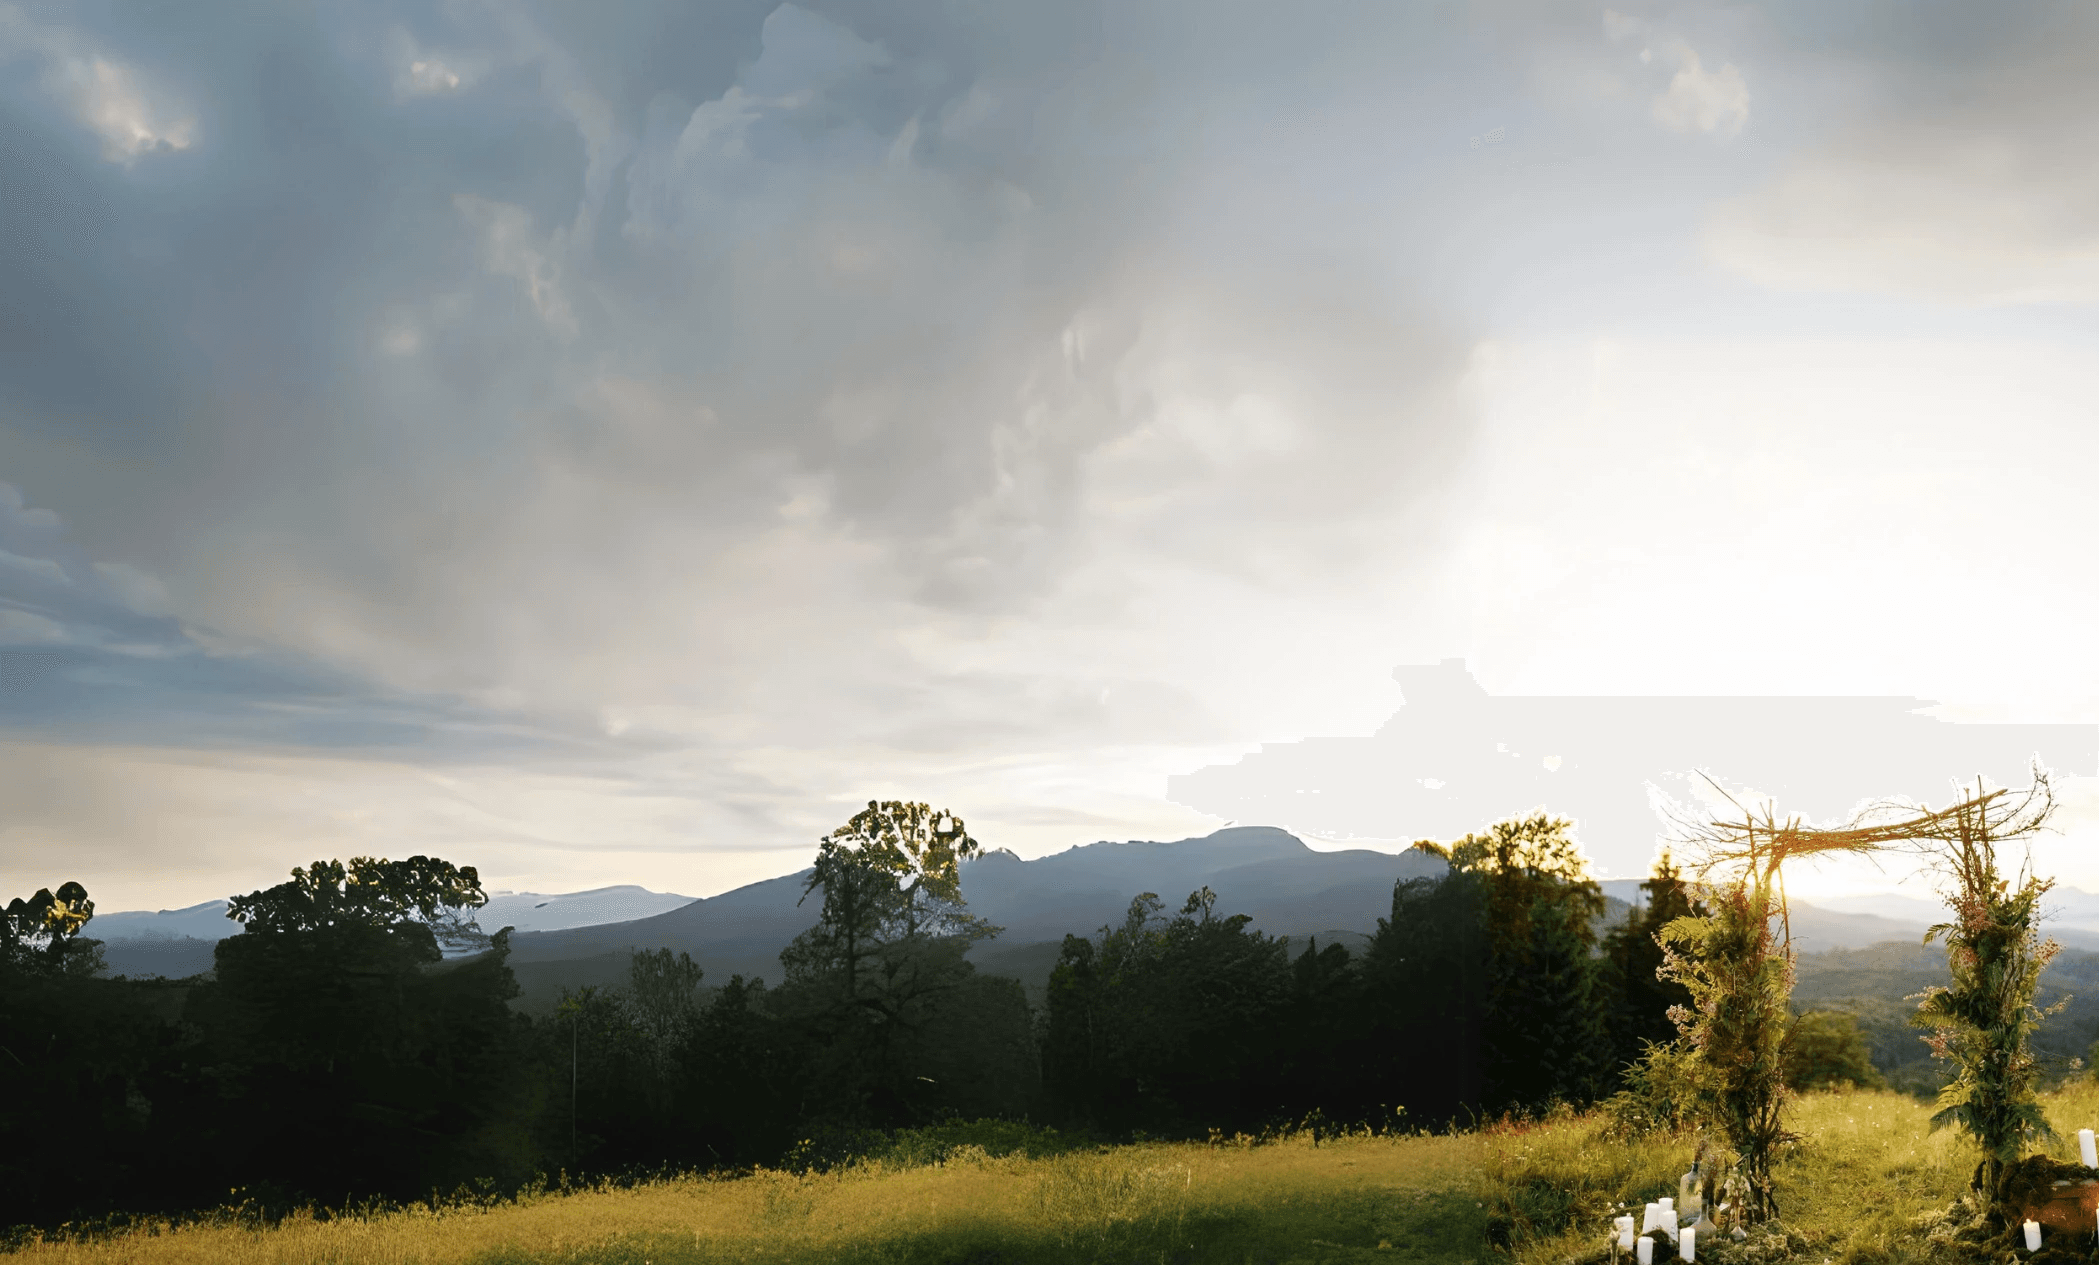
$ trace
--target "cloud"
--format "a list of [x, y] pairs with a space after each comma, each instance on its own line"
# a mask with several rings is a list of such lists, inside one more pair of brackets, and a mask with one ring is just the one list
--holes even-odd
[[155, 739], [188, 748], [416, 751], [425, 759], [455, 759], [500, 750], [578, 750], [544, 728], [544, 718], [492, 714], [457, 701], [405, 693], [298, 653], [186, 623], [169, 615], [174, 603], [164, 582], [133, 565], [89, 560], [48, 510], [26, 506], [17, 488], [0, 483], [0, 667], [0, 735], [77, 742], [137, 742]]
[[[1512, 450], [1556, 453], [1535, 500], [1642, 529], [1652, 489], [1598, 468], [1621, 444], [1606, 431], [1483, 444], [1482, 413], [1500, 397], [1482, 347], [1615, 322], [1709, 333], [1707, 305], [1739, 298], [1683, 251], [1705, 206], [1830, 139], [1789, 25], [1692, 10], [1666, 33], [1540, 5], [1493, 6], [1491, 39], [1460, 38], [1406, 6], [1363, 6], [1312, 25], [1285, 8], [1071, 3], [961, 12], [899, 4], [635, 2], [613, 23], [572, 5], [249, 10], [204, 4], [111, 10], [82, 35], [166, 114], [200, 119], [184, 161], [108, 164], [69, 106], [28, 78], [0, 85], [0, 467], [38, 502], [7, 521], [6, 608], [53, 622], [67, 639], [6, 723], [58, 766], [121, 747], [139, 767], [164, 757], [228, 806], [241, 796], [178, 757], [429, 765], [489, 802], [558, 784], [563, 829], [471, 831], [488, 873], [626, 859], [804, 846], [870, 795], [942, 796], [1022, 850], [1068, 845], [1074, 831], [1190, 834], [1199, 818], [1159, 799], [1166, 776], [1282, 735], [1373, 729], [1391, 710], [1387, 674], [1397, 658], [1629, 638], [1654, 662], [1680, 633], [1558, 617], [1644, 567], [1558, 519], [1472, 533], [1468, 511], [1507, 504]], [[1737, 64], [1757, 78], [1757, 145], [1657, 145], [1656, 94], [1695, 138], [1746, 127]], [[246, 848], [303, 820], [297, 778], [260, 777]], [[373, 821], [398, 824], [441, 792], [372, 771]], [[1729, 558], [1819, 538], [1747, 517]], [[1731, 467], [1711, 454], [1656, 476], [1694, 486]], [[1755, 429], [1711, 395], [1698, 424]], [[715, 885], [659, 871], [625, 876], [686, 891]], [[1507, 584], [1443, 582], [1473, 560]], [[1464, 137], [1501, 126], [1517, 141], [1471, 151]]]
[[[107, 284], [167, 351], [142, 377], [145, 420], [129, 433], [80, 421], [103, 314], [51, 332], [51, 382], [0, 434], [5, 453], [97, 543], [68, 566], [101, 603], [53, 617], [85, 646], [16, 728], [84, 741], [429, 752], [448, 762], [496, 749], [544, 774], [647, 751], [743, 773], [706, 789], [752, 839], [812, 838], [852, 796], [1035, 786], [1058, 798], [1057, 821], [1187, 815], [1142, 794], [1189, 750], [1228, 748], [1246, 710], [1304, 706], [1279, 671], [1220, 711], [1243, 655], [1281, 662], [1298, 631], [1257, 631], [1199, 654], [1162, 647], [1202, 633], [1216, 608], [1292, 602], [1378, 563], [1355, 539], [1402, 540], [1464, 442], [1465, 333], [1346, 257], [1393, 239], [1384, 210], [1317, 211], [1295, 193], [1306, 154], [1260, 129], [1336, 67], [1298, 49], [1269, 77], [1223, 85], [1208, 54], [1101, 8], [1006, 14], [986, 26], [815, 4], [720, 11], [704, 40], [571, 25], [557, 12], [444, 8], [407, 27], [315, 27], [293, 14], [232, 24], [181, 80], [211, 88], [215, 165], [181, 200], [157, 203], [110, 185], [124, 235], [166, 250]], [[1319, 168], [1356, 180], [1345, 138], [1433, 128], [1366, 65], [1347, 70], [1346, 102], [1305, 116], [1336, 139]], [[29, 427], [83, 446], [99, 481], [70, 484]], [[635, 31], [684, 29], [673, 6], [635, 11]], [[1410, 207], [1395, 172], [1365, 198]], [[62, 260], [69, 277], [98, 276], [85, 249]]]
[[0, 549], [0, 567], [29, 575], [38, 576], [53, 583], [70, 584], [70, 580], [61, 566], [50, 559], [25, 557]]
[[[492, 202], [473, 195], [461, 194], [453, 199], [461, 215], [483, 236], [483, 264], [491, 273], [519, 280], [534, 310], [551, 330], [572, 338], [579, 328], [560, 283], [562, 240], [558, 234], [551, 240], [539, 239], [533, 234], [528, 214], [522, 207]], [[397, 342], [389, 344], [389, 351], [403, 346]]]
[[1715, 71], [1706, 70], [1698, 53], [1688, 45], [1677, 42], [1671, 50], [1678, 67], [1666, 90], [1652, 101], [1653, 118], [1675, 132], [1693, 132], [1734, 136], [1748, 122], [1750, 97], [1742, 73], [1731, 63], [1724, 63]]
[[2062, 136], [2021, 135], [2010, 130], [1961, 134], [1940, 127], [1892, 124], [1837, 148], [1805, 157], [1764, 187], [1714, 208], [1705, 229], [1704, 248], [1717, 263], [1744, 278], [1775, 289], [1878, 292], [1949, 302], [1989, 305], [2099, 302], [2099, 181], [2081, 166], [2061, 161]]
[[29, 54], [45, 64], [45, 89], [69, 103], [80, 122], [102, 137], [104, 158], [127, 165], [145, 154], [186, 150], [193, 142], [197, 120], [169, 107], [165, 100], [155, 100], [136, 68], [94, 50], [82, 36], [68, 29], [35, 23], [15, 4], [0, 4], [0, 56]]
[[56, 621], [38, 613], [18, 609], [0, 608], [0, 645], [55, 645], [68, 643], [70, 639], [65, 628]]
[[2099, 136], [2093, 121], [2099, 90], [2099, 13], [2079, 7], [2024, 21], [1983, 21], [1966, 15], [1925, 23], [1889, 45], [1833, 49], [1838, 69], [1871, 91], [1852, 90], [1841, 118], [1792, 150], [1772, 174], [1710, 209], [1702, 241], [1709, 258], [1736, 275], [1776, 290], [1868, 293], [1943, 304], [1982, 306], [2090, 303], [2099, 299], [2099, 177], [2072, 156], [2087, 151]]

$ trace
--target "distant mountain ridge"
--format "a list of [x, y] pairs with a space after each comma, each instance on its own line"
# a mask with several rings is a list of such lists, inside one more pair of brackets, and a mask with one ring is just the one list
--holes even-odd
[[[962, 888], [970, 911], [1005, 929], [999, 938], [978, 947], [973, 957], [982, 969], [1035, 982], [1044, 977], [1065, 934], [1091, 935], [1104, 925], [1120, 924], [1134, 896], [1149, 890], [1173, 913], [1191, 893], [1207, 885], [1218, 894], [1221, 912], [1250, 914], [1258, 930], [1296, 937], [1368, 930], [1390, 912], [1392, 885], [1401, 878], [1440, 875], [1445, 863], [1428, 852], [1316, 851], [1288, 832], [1272, 827], [1232, 827], [1205, 836], [1170, 842], [1136, 841], [1082, 845], [1030, 861], [1002, 849], [990, 851], [962, 865]], [[779, 951], [816, 921], [815, 903], [801, 903], [809, 870], [749, 885], [638, 921], [513, 937], [511, 963], [532, 1005], [564, 987], [619, 982], [633, 948], [667, 948], [690, 953], [715, 983], [734, 974], [780, 980]]]
[[[1256, 929], [1301, 943], [1310, 937], [1360, 946], [1389, 910], [1396, 881], [1443, 874], [1445, 863], [1430, 851], [1315, 850], [1282, 828], [1247, 826], [1176, 841], [1097, 842], [1028, 861], [999, 848], [963, 863], [961, 885], [970, 910], [1005, 930], [972, 953], [980, 969], [1041, 986], [1066, 934], [1088, 935], [1121, 922], [1134, 896], [1153, 891], [1169, 915], [1202, 886], [1217, 892], [1221, 913], [1250, 915]], [[806, 869], [699, 900], [627, 884], [559, 895], [497, 892], [479, 914], [484, 929], [514, 926], [511, 962], [524, 990], [523, 1005], [538, 1009], [565, 987], [621, 982], [632, 950], [665, 948], [691, 953], [713, 985], [737, 974], [779, 982], [779, 951], [816, 921], [815, 903], [802, 900]], [[226, 901], [213, 901], [179, 910], [97, 915], [88, 934], [102, 940], [112, 973], [182, 977], [211, 969], [214, 943], [239, 928], [225, 918]], [[1888, 942], [1916, 943], [1937, 914], [1924, 902], [1892, 897], [1876, 913], [1866, 898], [1846, 898], [1842, 910], [1797, 900], [1791, 905], [1794, 942], [1804, 952], [1861, 949]], [[1642, 902], [1639, 879], [1603, 880], [1611, 923]], [[2099, 915], [2099, 897], [2064, 888], [2049, 903], [2067, 913]], [[2056, 924], [2047, 929], [2070, 948], [2099, 948], [2099, 932]]]
[[[241, 926], [227, 918], [228, 900], [215, 900], [176, 910], [100, 912], [91, 920], [87, 934], [104, 942], [104, 955], [112, 975], [183, 977], [211, 969], [215, 944], [222, 938], [241, 933]], [[495, 891], [477, 917], [482, 926], [490, 932], [507, 925], [522, 930], [542, 931], [632, 921], [689, 903], [694, 898], [674, 893], [660, 893], [635, 885], [618, 885], [562, 895]]]

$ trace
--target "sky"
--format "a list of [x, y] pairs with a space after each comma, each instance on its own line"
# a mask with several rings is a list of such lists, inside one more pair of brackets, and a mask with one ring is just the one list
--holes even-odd
[[[1947, 722], [2099, 722], [2093, 654], [2099, 317], [2099, 11], [2086, 3], [1682, 5], [992, 2], [166, 5], [0, 1], [0, 882], [10, 893], [79, 878], [106, 909], [173, 908], [267, 885], [315, 857], [426, 852], [477, 867], [492, 887], [553, 892], [627, 883], [703, 896], [792, 870], [869, 798], [927, 800], [962, 814], [976, 838], [1030, 857], [1095, 840], [1201, 835], [1230, 819], [1170, 797], [1173, 781], [1300, 738], [1367, 738], [1402, 708], [1394, 667], [1460, 658], [1490, 696], [1910, 696]], [[2099, 889], [2099, 768], [2056, 769], [2068, 840], [2050, 855], [2065, 880]]]

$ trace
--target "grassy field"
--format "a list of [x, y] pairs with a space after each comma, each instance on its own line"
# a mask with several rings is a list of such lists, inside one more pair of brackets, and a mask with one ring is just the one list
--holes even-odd
[[[1613, 1140], [1602, 1117], [1564, 1114], [1547, 1121], [1442, 1137], [1289, 1138], [1260, 1145], [1145, 1144], [1033, 1157], [962, 1144], [939, 1161], [898, 1157], [805, 1176], [769, 1171], [732, 1179], [683, 1178], [628, 1188], [533, 1196], [488, 1207], [421, 1208], [329, 1221], [298, 1215], [268, 1230], [231, 1224], [148, 1227], [115, 1237], [31, 1242], [11, 1255], [23, 1265], [553, 1265], [682, 1265], [687, 1262], [969, 1262], [1181, 1262], [1187, 1265], [1359, 1261], [1557, 1265], [1593, 1254], [1616, 1207], [1672, 1193], [1696, 1146], [1692, 1137]], [[1852, 1265], [1936, 1264], [1970, 1259], [1927, 1236], [1928, 1218], [1958, 1197], [1976, 1161], [1973, 1149], [1952, 1133], [1928, 1134], [1929, 1106], [1893, 1092], [1810, 1094], [1793, 1105], [1789, 1125], [1804, 1136], [1782, 1160], [1779, 1193], [1787, 1239], [1767, 1241], [1752, 1259]], [[2048, 1153], [2074, 1160], [2074, 1130], [2099, 1124], [2099, 1085], [2085, 1081], [2050, 1095], [2046, 1105], [2061, 1136]]]
[[307, 1265], [452, 1265], [601, 1265], [682, 1265], [687, 1262], [1219, 1262], [1461, 1262], [1485, 1260], [1477, 1184], [1482, 1138], [1464, 1137], [1294, 1139], [1263, 1145], [1144, 1144], [1040, 1158], [997, 1157], [967, 1146], [936, 1165], [863, 1164], [819, 1176], [766, 1172], [732, 1180], [676, 1179], [635, 1188], [532, 1198], [483, 1210], [412, 1209], [361, 1219], [294, 1218], [272, 1229], [192, 1226], [94, 1241], [32, 1243], [14, 1256], [23, 1265]]

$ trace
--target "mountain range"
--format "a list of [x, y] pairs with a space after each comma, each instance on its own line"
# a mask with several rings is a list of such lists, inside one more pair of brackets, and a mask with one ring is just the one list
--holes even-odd
[[[999, 848], [964, 862], [961, 883], [968, 908], [1004, 930], [972, 952], [979, 970], [1018, 978], [1033, 991], [1045, 984], [1066, 933], [1089, 935], [1121, 921], [1134, 895], [1153, 891], [1172, 914], [1191, 893], [1206, 886], [1217, 894], [1220, 914], [1247, 913], [1255, 928], [1302, 943], [1309, 938], [1360, 946], [1388, 912], [1395, 881], [1443, 873], [1442, 860], [1427, 851], [1314, 850], [1294, 835], [1273, 827], [1236, 827], [1173, 842], [1098, 842], [1028, 861]], [[542, 1011], [566, 988], [622, 982], [631, 950], [665, 948], [690, 953], [713, 984], [737, 974], [779, 981], [778, 952], [816, 920], [816, 905], [801, 900], [810, 871], [804, 870], [702, 899], [622, 885], [560, 895], [497, 892], [478, 915], [483, 928], [514, 927], [511, 962], [521, 984], [523, 1008]], [[226, 901], [213, 901], [179, 910], [96, 915], [89, 933], [102, 941], [111, 974], [180, 976], [209, 970], [215, 941], [239, 929], [225, 917]], [[1892, 895], [1792, 903], [1792, 934], [1802, 952], [1863, 948], [1892, 941], [1915, 945], [1944, 907]], [[2070, 948], [2099, 948], [2099, 931], [2070, 924], [2099, 917], [2099, 896], [2063, 888], [2050, 895], [2055, 937]], [[1638, 879], [1605, 880], [1609, 924], [1642, 902]]]

